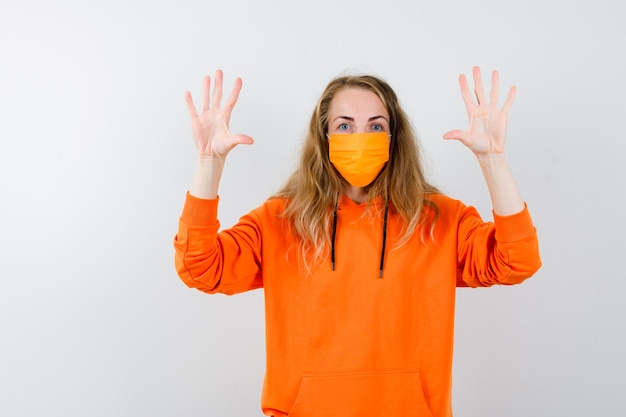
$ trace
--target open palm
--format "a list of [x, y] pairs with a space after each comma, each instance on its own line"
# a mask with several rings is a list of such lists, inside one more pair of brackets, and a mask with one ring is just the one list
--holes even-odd
[[483, 85], [480, 68], [474, 66], [473, 71], [475, 103], [465, 75], [459, 77], [462, 98], [466, 106], [469, 120], [468, 130], [453, 130], [444, 134], [444, 139], [453, 139], [458, 140], [473, 151], [477, 155], [494, 154], [503, 154], [506, 137], [508, 114], [513, 102], [516, 91], [516, 87], [511, 87], [502, 109], [498, 108], [499, 88], [499, 76], [497, 71], [493, 71], [492, 75], [490, 96], [488, 101]]
[[236, 79], [230, 94], [223, 107], [221, 107], [223, 78], [222, 70], [218, 70], [215, 74], [214, 88], [211, 96], [211, 79], [207, 75], [204, 79], [202, 93], [202, 108], [199, 114], [196, 109], [190, 92], [186, 92], [185, 99], [191, 120], [192, 135], [200, 157], [225, 157], [237, 144], [253, 144], [253, 139], [249, 136], [240, 134], [234, 135], [229, 132], [229, 124], [232, 111], [238, 99], [242, 84], [240, 77]]

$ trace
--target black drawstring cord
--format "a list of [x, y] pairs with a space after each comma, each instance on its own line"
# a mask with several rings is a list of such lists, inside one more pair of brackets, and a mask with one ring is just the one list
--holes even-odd
[[380, 261], [379, 274], [379, 278], [383, 279], [382, 278], [382, 275], [384, 264], [385, 251], [386, 245], [387, 223], [388, 213], [388, 199], [385, 203], [384, 217], [383, 224], [383, 236], [381, 254]]
[[[387, 230], [388, 210], [388, 201], [386, 201], [385, 204], [383, 224], [383, 235], [379, 271], [379, 278], [383, 279], [382, 278], [382, 274], [384, 265], [384, 261], [386, 245]], [[335, 245], [337, 226], [337, 207], [336, 205], [333, 214], [332, 238], [331, 243], [331, 270], [334, 271], [335, 269]]]
[[337, 206], [335, 206], [333, 217], [332, 237], [331, 250], [331, 259], [332, 271], [334, 271], [335, 267], [335, 241], [336, 237], [337, 221]]

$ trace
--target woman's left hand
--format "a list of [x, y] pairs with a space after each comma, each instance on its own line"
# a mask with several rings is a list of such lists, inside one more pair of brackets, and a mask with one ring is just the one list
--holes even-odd
[[498, 108], [499, 86], [499, 76], [497, 71], [492, 71], [491, 90], [488, 102], [483, 86], [480, 67], [473, 67], [474, 90], [477, 102], [475, 104], [465, 75], [460, 75], [459, 80], [462, 98], [466, 106], [469, 120], [469, 126], [467, 130], [452, 130], [443, 135], [444, 139], [457, 139], [479, 156], [503, 154], [506, 137], [508, 114], [513, 102], [517, 87], [511, 87], [507, 97], [501, 109]]

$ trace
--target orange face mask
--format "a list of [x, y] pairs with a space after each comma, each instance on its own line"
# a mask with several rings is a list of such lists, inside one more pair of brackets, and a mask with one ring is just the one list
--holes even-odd
[[329, 136], [329, 154], [331, 163], [350, 184], [357, 187], [364, 187], [370, 184], [380, 172], [389, 159], [389, 136], [387, 132], [369, 133], [333, 134]]

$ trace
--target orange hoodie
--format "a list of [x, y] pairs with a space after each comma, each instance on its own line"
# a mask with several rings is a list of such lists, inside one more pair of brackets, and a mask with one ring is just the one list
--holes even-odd
[[379, 199], [370, 208], [343, 197], [339, 204], [335, 252], [335, 270], [331, 268], [330, 258], [307, 274], [298, 261], [298, 252], [286, 221], [279, 216], [285, 205], [284, 199], [271, 199], [245, 216], [232, 228], [218, 232], [217, 200], [200, 200], [188, 194], [174, 242], [176, 251], [175, 262], [179, 276], [188, 286], [209, 293], [233, 294], [264, 287], [266, 322], [266, 371], [261, 403], [263, 412], [268, 416], [311, 417], [383, 416], [416, 417], [452, 417], [451, 400], [455, 291], [456, 286], [489, 286], [495, 284], [516, 284], [531, 276], [541, 266], [536, 233], [527, 208], [517, 214], [505, 217], [494, 215], [494, 223], [483, 222], [475, 209], [442, 195], [430, 196], [441, 212], [431, 242], [422, 242], [418, 232], [404, 245], [396, 248], [393, 244], [402, 231], [402, 221], [393, 210], [389, 210], [383, 278], [379, 278], [379, 265], [384, 231]]

